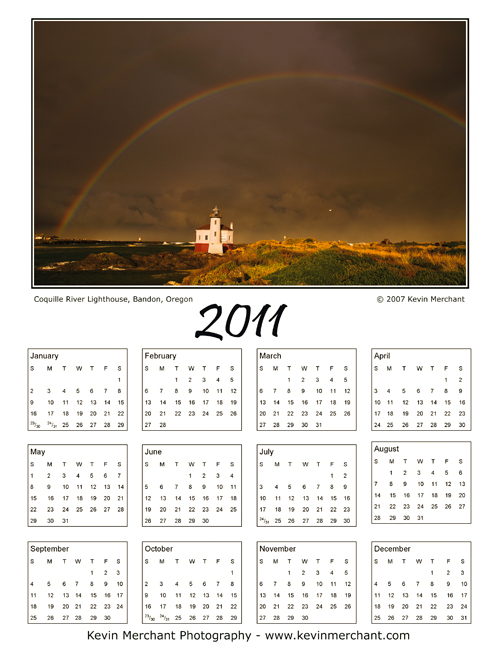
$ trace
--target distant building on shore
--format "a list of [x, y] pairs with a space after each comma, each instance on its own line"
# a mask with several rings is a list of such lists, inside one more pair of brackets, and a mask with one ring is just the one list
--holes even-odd
[[222, 254], [229, 249], [232, 249], [234, 245], [233, 230], [233, 223], [228, 227], [222, 224], [219, 210], [216, 206], [210, 215], [210, 222], [202, 227], [196, 229], [195, 236], [195, 252], [202, 252], [216, 254]]

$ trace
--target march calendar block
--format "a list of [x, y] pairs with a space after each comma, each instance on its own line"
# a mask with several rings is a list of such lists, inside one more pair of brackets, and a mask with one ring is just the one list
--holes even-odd
[[293, 542], [258, 542], [257, 547], [257, 623], [262, 624], [352, 624], [356, 623], [356, 542]]
[[269, 445], [257, 445], [257, 526], [344, 527], [356, 526], [356, 445]]
[[372, 429], [421, 431], [466, 431], [471, 429], [471, 349], [372, 349]]
[[242, 615], [241, 542], [143, 542], [143, 623], [241, 624]]
[[143, 526], [211, 527], [224, 526], [241, 526], [242, 500], [241, 445], [143, 445]]
[[99, 623], [122, 624], [127, 623], [127, 542], [28, 542], [28, 623], [33, 624], [95, 624]]
[[257, 385], [258, 389], [257, 406], [257, 426], [258, 430], [283, 431], [331, 431], [356, 429], [356, 349], [257, 349]]
[[127, 430], [127, 349], [28, 349], [28, 430], [39, 431], [104, 431]]
[[435, 523], [471, 523], [471, 442], [408, 442], [372, 442], [372, 523], [430, 524]]
[[372, 623], [445, 624], [471, 624], [471, 542], [448, 542], [444, 541], [432, 542], [408, 542], [372, 542]]
[[143, 349], [143, 430], [213, 431], [222, 430], [241, 430], [241, 349]]

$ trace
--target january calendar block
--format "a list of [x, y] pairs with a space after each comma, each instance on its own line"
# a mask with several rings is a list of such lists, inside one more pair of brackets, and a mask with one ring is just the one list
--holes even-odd
[[156, 623], [205, 624], [240, 624], [242, 620], [241, 542], [143, 542], [143, 624]]
[[28, 349], [28, 430], [83, 431], [123, 431], [127, 429], [127, 349]]
[[471, 523], [471, 442], [408, 442], [372, 442], [372, 523], [430, 524], [435, 523]]
[[466, 431], [471, 429], [471, 349], [372, 349], [372, 429], [420, 431]]
[[28, 445], [28, 525], [33, 527], [84, 526], [127, 526], [127, 445]]
[[143, 430], [168, 430], [191, 431], [241, 430], [241, 349], [143, 349]]
[[271, 445], [257, 445], [257, 526], [334, 527], [356, 526], [356, 445]]
[[257, 620], [258, 624], [352, 624], [356, 623], [356, 542], [257, 542]]
[[241, 445], [143, 445], [143, 526], [211, 527], [224, 526], [241, 526], [242, 500]]
[[257, 380], [258, 384], [257, 411], [257, 426], [258, 430], [283, 431], [331, 431], [356, 429], [356, 349], [330, 349], [257, 349]]
[[95, 624], [99, 623], [122, 624], [127, 623], [127, 542], [28, 542], [28, 623], [33, 624]]

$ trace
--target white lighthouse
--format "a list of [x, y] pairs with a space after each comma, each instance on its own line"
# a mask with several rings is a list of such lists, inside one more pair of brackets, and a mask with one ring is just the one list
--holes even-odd
[[233, 222], [230, 227], [222, 224], [219, 208], [215, 207], [210, 215], [210, 223], [197, 229], [195, 233], [195, 252], [206, 252], [214, 254], [223, 254], [225, 250], [232, 249], [234, 244], [233, 233]]
[[219, 254], [223, 254], [223, 247], [221, 237], [221, 226], [219, 210], [218, 210], [217, 205], [213, 210], [210, 219], [210, 225], [209, 242], [208, 253]]

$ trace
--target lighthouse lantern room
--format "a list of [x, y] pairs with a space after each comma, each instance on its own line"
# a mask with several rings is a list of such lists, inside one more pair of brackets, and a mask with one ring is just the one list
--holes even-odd
[[222, 224], [219, 210], [216, 206], [210, 215], [210, 223], [196, 229], [195, 238], [195, 252], [202, 252], [216, 254], [222, 254], [229, 249], [232, 249], [234, 244], [233, 233], [233, 223], [228, 227]]

